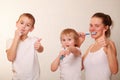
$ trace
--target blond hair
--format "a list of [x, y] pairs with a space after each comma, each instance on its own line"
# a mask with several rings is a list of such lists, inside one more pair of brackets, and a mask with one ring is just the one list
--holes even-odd
[[65, 29], [61, 32], [60, 36], [60, 40], [62, 40], [62, 36], [64, 35], [68, 35], [73, 37], [75, 41], [75, 46], [78, 47], [79, 47], [79, 36], [77, 32], [73, 29], [69, 28], [66, 29]]

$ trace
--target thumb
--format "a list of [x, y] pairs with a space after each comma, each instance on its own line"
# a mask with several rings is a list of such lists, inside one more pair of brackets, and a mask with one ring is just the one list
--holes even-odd
[[103, 32], [102, 37], [105, 38], [106, 37], [105, 34], [106, 30], [103, 30]]
[[40, 42], [42, 39], [40, 38], [36, 41]]

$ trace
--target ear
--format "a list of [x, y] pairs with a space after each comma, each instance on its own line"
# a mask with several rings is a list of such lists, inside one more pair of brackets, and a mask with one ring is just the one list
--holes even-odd
[[105, 31], [107, 31], [109, 27], [108, 25], [106, 26], [105, 27]]
[[32, 32], [34, 28], [34, 25], [30, 30], [30, 32]]

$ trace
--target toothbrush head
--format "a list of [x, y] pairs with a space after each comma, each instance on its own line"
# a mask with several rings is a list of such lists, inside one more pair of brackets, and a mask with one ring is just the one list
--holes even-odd
[[90, 33], [85, 33], [85, 35], [94, 35], [98, 32], [92, 32]]

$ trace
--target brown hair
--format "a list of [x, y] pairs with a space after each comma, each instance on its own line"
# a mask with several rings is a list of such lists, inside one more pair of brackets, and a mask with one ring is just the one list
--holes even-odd
[[34, 26], [35, 22], [35, 19], [33, 15], [29, 13], [25, 13], [21, 14], [18, 20], [19, 21], [22, 16], [25, 16], [32, 20], [33, 24], [32, 26]]
[[92, 17], [97, 17], [102, 19], [102, 23], [106, 26], [108, 26], [108, 30], [105, 32], [105, 36], [108, 37], [110, 37], [111, 33], [110, 27], [112, 26], [112, 21], [110, 16], [106, 14], [102, 13], [96, 13], [91, 17], [94, 18]]
[[62, 40], [62, 36], [65, 35], [69, 35], [73, 37], [75, 41], [75, 46], [79, 47], [79, 36], [77, 32], [73, 29], [67, 28], [68, 29], [64, 29], [61, 33], [60, 38], [60, 40]]

